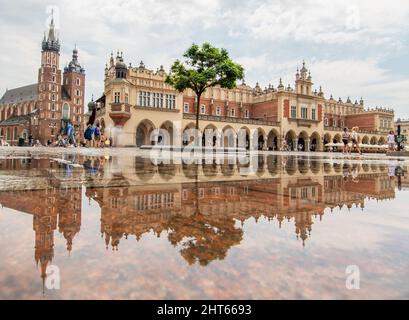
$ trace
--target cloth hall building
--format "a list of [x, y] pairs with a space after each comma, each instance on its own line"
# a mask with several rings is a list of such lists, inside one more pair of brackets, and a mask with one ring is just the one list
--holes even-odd
[[[296, 72], [294, 86], [284, 86], [281, 80], [276, 88], [270, 85], [263, 90], [258, 84], [253, 88], [243, 82], [234, 89], [225, 89], [218, 87], [208, 89], [201, 101], [200, 110], [200, 131], [211, 130], [220, 133], [230, 132], [237, 133], [241, 128], [247, 131], [246, 139], [250, 140], [251, 148], [262, 150], [279, 150], [285, 140], [290, 148], [306, 151], [321, 151], [328, 142], [341, 142], [342, 128], [347, 127], [359, 126], [360, 142], [367, 144], [384, 144], [389, 130], [394, 128], [394, 111], [386, 108], [366, 108], [363, 100], [352, 102], [349, 98], [345, 101], [325, 97], [321, 87], [314, 90], [311, 74], [303, 62], [302, 68]], [[88, 116], [93, 108], [97, 108], [97, 118], [104, 130], [106, 135], [112, 137], [115, 146], [143, 146], [158, 143], [161, 137], [153, 135], [153, 142], [151, 134], [155, 129], [165, 129], [169, 132], [171, 145], [180, 146], [186, 143], [183, 133], [187, 129], [195, 127], [195, 94], [189, 89], [180, 94], [171, 86], [165, 83], [166, 73], [162, 66], [155, 71], [146, 68], [142, 61], [139, 66], [126, 65], [122, 53], [118, 53], [115, 59], [112, 53], [105, 69], [104, 92], [102, 97], [88, 104]], [[221, 142], [214, 138], [213, 145], [233, 147], [234, 143], [224, 134]], [[203, 145], [207, 143], [203, 137]], [[254, 140], [253, 133], [257, 135]]]

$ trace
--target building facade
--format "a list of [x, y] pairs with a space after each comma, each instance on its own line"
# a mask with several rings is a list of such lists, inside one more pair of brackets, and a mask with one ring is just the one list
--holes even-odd
[[[246, 133], [246, 148], [262, 150], [279, 150], [284, 142], [293, 149], [308, 151], [320, 151], [324, 149], [324, 145], [331, 142], [341, 142], [342, 128], [356, 126], [360, 127], [360, 138], [362, 143], [373, 144], [385, 144], [387, 132], [394, 127], [394, 110], [383, 108], [366, 109], [363, 100], [352, 102], [349, 97], [346, 101], [325, 98], [322, 88], [314, 90], [311, 74], [303, 62], [302, 68], [296, 72], [294, 86], [284, 86], [281, 79], [277, 87], [270, 85], [263, 90], [258, 83], [253, 88], [243, 82], [234, 89], [225, 89], [218, 87], [208, 89], [202, 97], [200, 108], [200, 132], [211, 132], [209, 140], [203, 135], [202, 144], [224, 147], [237, 147], [237, 136], [240, 131]], [[93, 108], [97, 108], [97, 118], [104, 129], [106, 135], [112, 137], [115, 146], [140, 146], [156, 144], [162, 141], [174, 146], [180, 146], [187, 143], [186, 130], [195, 127], [196, 100], [193, 90], [187, 90], [181, 93], [165, 83], [166, 73], [162, 66], [155, 71], [146, 68], [142, 61], [138, 67], [125, 64], [122, 53], [118, 53], [115, 59], [113, 53], [105, 68], [104, 95], [96, 101], [89, 104], [89, 115]], [[168, 135], [164, 141], [163, 132], [151, 135], [155, 129], [166, 129]]]
[[409, 119], [399, 119], [395, 122], [395, 126], [394, 129], [395, 133], [397, 133], [398, 127], [399, 124], [401, 128], [401, 135], [405, 136], [406, 138], [407, 139], [408, 139], [409, 133]]
[[34, 140], [39, 140], [42, 144], [46, 144], [48, 140], [56, 140], [58, 135], [64, 128], [68, 120], [72, 122], [77, 131], [83, 130], [85, 78], [85, 71], [78, 61], [78, 52], [76, 48], [73, 50], [72, 59], [62, 71], [60, 67], [60, 42], [56, 34], [54, 23], [52, 18], [47, 36], [45, 34], [42, 42], [41, 63], [38, 73], [38, 78], [35, 84], [13, 89], [6, 91], [0, 101], [0, 139], [7, 141], [10, 145], [27, 144], [30, 135]]

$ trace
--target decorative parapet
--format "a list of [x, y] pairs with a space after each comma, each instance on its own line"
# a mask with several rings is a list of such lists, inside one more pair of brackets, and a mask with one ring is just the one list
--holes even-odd
[[[378, 131], [374, 130], [359, 129], [359, 134], [373, 134], [378, 135], [387, 133], [389, 131], [381, 130]], [[342, 132], [343, 130], [343, 128], [337, 127], [328, 126], [324, 126], [324, 130], [327, 131], [333, 131]]]
[[139, 110], [153, 111], [160, 112], [164, 112], [179, 113], [180, 111], [180, 109], [174, 109], [162, 108], [150, 107], [134, 105], [133, 108]]
[[[229, 117], [219, 116], [199, 115], [199, 120], [206, 121], [216, 122], [237, 123], [243, 124], [258, 125], [263, 125], [279, 127], [281, 122], [277, 121], [270, 121], [241, 118]], [[183, 117], [185, 119], [192, 120], [196, 120], [196, 115], [194, 114], [184, 114]]]

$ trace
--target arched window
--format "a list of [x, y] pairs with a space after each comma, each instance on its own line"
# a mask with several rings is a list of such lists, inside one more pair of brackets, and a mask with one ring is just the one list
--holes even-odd
[[249, 118], [249, 110], [246, 109], [245, 112], [245, 118]]
[[66, 103], [64, 103], [63, 108], [63, 110], [62, 115], [63, 119], [69, 119], [70, 117], [70, 108], [68, 104]]
[[205, 114], [206, 113], [205, 106], [206, 105], [201, 105], [200, 112], [201, 114]]

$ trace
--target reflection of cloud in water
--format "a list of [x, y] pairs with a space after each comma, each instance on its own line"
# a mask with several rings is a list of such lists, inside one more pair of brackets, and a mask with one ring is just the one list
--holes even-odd
[[[117, 298], [158, 299], [313, 298], [400, 298], [408, 296], [406, 274], [409, 267], [407, 236], [409, 222], [405, 212], [405, 192], [395, 194], [395, 180], [391, 180], [381, 165], [366, 166], [365, 170], [355, 163], [326, 164], [306, 158], [269, 157], [262, 161], [258, 159], [259, 168], [252, 179], [240, 175], [240, 166], [209, 164], [205, 166], [153, 165], [141, 159], [105, 159], [80, 156], [70, 160], [84, 163], [90, 160], [84, 169], [73, 166], [73, 176], [62, 175], [67, 164], [55, 163], [50, 171], [48, 161], [34, 161], [21, 167], [7, 167], [5, 172], [24, 177], [29, 172], [43, 178], [46, 171], [49, 190], [35, 189], [27, 191], [0, 191], [0, 203], [18, 211], [2, 208], [0, 217], [1, 239], [4, 246], [0, 253], [2, 298], [41, 298], [41, 269], [35, 270], [34, 253], [41, 254], [41, 242], [35, 250], [33, 240], [50, 228], [54, 236], [53, 260], [48, 262], [59, 266], [62, 277], [62, 290], [46, 292], [46, 298], [74, 298], [107, 299]], [[348, 291], [345, 287], [345, 267], [353, 264], [361, 267], [361, 291]], [[92, 175], [86, 168], [97, 168], [96, 175]], [[54, 227], [49, 223], [57, 217], [59, 223]], [[369, 199], [390, 199], [379, 203]], [[360, 174], [356, 177], [351, 176], [354, 169]], [[72, 253], [68, 255], [67, 250], [72, 244]]]

